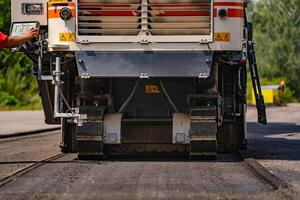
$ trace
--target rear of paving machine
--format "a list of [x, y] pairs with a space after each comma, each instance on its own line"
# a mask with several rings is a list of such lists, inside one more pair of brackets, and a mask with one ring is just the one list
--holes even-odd
[[13, 26], [19, 23], [37, 21], [40, 25], [40, 35], [38, 39], [24, 45], [22, 49], [33, 61], [35, 73], [37, 77], [47, 124], [62, 123], [62, 140], [61, 147], [63, 152], [78, 152], [79, 158], [102, 157], [120, 153], [179, 153], [188, 154], [192, 159], [204, 156], [215, 157], [218, 152], [234, 152], [246, 146], [245, 131], [246, 95], [246, 61], [248, 57], [257, 103], [259, 122], [266, 123], [264, 102], [261, 93], [252, 39], [251, 24], [247, 22], [245, 15], [246, 2], [240, 0], [69, 0], [12, 0], [13, 12]]

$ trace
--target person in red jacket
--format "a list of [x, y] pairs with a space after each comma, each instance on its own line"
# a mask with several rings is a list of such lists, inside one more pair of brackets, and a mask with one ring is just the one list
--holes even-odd
[[27, 31], [22, 35], [17, 37], [10, 37], [1, 32], [0, 33], [0, 50], [2, 50], [4, 48], [12, 48], [17, 47], [21, 45], [27, 41], [28, 41], [38, 36], [38, 30], [33, 28]]

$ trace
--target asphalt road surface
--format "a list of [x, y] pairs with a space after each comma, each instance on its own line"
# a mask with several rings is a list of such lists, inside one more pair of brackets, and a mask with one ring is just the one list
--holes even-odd
[[[219, 154], [217, 161], [205, 161], [193, 162], [183, 158], [157, 157], [146, 159], [133, 157], [125, 159], [114, 159], [106, 161], [80, 161], [76, 159], [76, 154], [69, 154], [55, 160], [45, 163], [41, 166], [22, 175], [14, 177], [12, 181], [0, 187], [0, 199], [275, 199], [300, 198], [297, 194], [300, 189], [300, 104], [286, 107], [273, 107], [268, 109], [269, 126], [262, 126], [255, 123], [256, 114], [254, 109], [250, 108], [248, 114], [248, 127], [249, 155], [255, 158], [271, 172], [292, 185], [294, 191], [280, 189], [276, 190], [262, 178], [252, 171], [237, 154]], [[60, 137], [59, 132], [54, 132], [32, 137], [28, 136], [16, 139], [9, 139], [0, 141], [0, 176], [5, 177], [17, 170], [34, 163], [51, 155], [57, 154]]]

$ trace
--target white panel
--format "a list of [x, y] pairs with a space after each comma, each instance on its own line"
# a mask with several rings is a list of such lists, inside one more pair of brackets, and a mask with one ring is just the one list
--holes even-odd
[[186, 144], [190, 143], [189, 130], [190, 132], [190, 115], [182, 113], [174, 113], [173, 116], [173, 127], [172, 142], [175, 144]]
[[104, 143], [111, 144], [120, 144], [121, 142], [121, 126], [122, 114], [120, 113], [109, 113], [104, 116], [104, 123], [103, 121], [104, 127], [104, 135], [103, 140], [104, 138]]
[[75, 34], [75, 20], [76, 19], [72, 18], [69, 20], [65, 21], [60, 18], [52, 18], [54, 19], [49, 19], [49, 28], [48, 26], [49, 34], [49, 47], [56, 47], [54, 46], [61, 47], [59, 46], [63, 47], [63, 46], [68, 49], [64, 49], [66, 50], [70, 50], [74, 48], [69, 48], [71, 45], [72, 44], [76, 44], [75, 42], [69, 41], [60, 41], [59, 35], [61, 34], [59, 33], [64, 33]]
[[[11, 0], [11, 10], [12, 22], [18, 22], [35, 21], [39, 21], [40, 25], [45, 26], [43, 25], [47, 25], [47, 0]], [[22, 14], [22, 3], [42, 3], [43, 5], [43, 15], [26, 15]]]

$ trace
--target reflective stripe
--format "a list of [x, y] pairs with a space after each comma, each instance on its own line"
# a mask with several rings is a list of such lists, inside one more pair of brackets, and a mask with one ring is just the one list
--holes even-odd
[[242, 9], [237, 9], [229, 8], [228, 11], [228, 17], [231, 17], [244, 18], [244, 10]]
[[244, 7], [244, 4], [243, 3], [235, 2], [214, 2], [214, 6], [231, 6]]
[[64, 4], [70, 6], [74, 6], [75, 8], [75, 2], [67, 2], [69, 3], [65, 2], [58, 2], [54, 3], [48, 3], [48, 7], [56, 6], [59, 5], [63, 5]]

